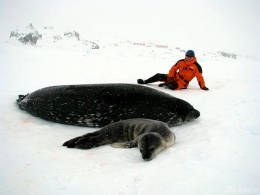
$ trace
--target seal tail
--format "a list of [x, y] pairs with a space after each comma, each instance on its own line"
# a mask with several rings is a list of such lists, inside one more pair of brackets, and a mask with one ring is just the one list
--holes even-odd
[[25, 97], [29, 95], [29, 93], [26, 95], [18, 95], [18, 99], [16, 101], [18, 105]]

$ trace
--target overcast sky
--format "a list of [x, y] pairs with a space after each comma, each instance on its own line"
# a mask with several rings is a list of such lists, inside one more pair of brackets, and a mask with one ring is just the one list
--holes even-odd
[[213, 51], [220, 50], [230, 52], [259, 55], [260, 51], [259, 47], [260, 43], [259, 39], [260, 31], [260, 0], [163, 0], [70, 0], [0, 0], [0, 25], [4, 27], [13, 28], [17, 25], [27, 25], [32, 22], [35, 25], [51, 25], [57, 28], [62, 28], [70, 30], [75, 30], [81, 33], [104, 33], [116, 35], [130, 40], [143, 42], [152, 41], [158, 44], [166, 44], [179, 46], [185, 49], [196, 49]]

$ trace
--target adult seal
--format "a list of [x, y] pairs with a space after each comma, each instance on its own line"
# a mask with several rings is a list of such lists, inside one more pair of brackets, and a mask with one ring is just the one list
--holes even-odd
[[91, 127], [101, 127], [114, 122], [134, 118], [144, 118], [158, 120], [164, 122], [170, 127], [180, 125], [190, 120], [198, 118], [201, 114], [190, 104], [183, 100], [157, 90], [148, 87], [132, 84], [87, 84], [85, 85], [70, 85], [52, 86], [37, 90], [27, 95], [19, 95], [17, 102], [20, 108], [30, 113], [35, 116], [51, 121], [66, 124]]
[[110, 124], [97, 131], [83, 135], [67, 141], [62, 145], [70, 148], [89, 149], [103, 145], [110, 144], [114, 147], [119, 148], [131, 148], [138, 147], [143, 159], [147, 161], [153, 159], [158, 153], [167, 148], [173, 145], [175, 141], [175, 135], [168, 127], [164, 122], [147, 119], [127, 119], [129, 120], [124, 120]]

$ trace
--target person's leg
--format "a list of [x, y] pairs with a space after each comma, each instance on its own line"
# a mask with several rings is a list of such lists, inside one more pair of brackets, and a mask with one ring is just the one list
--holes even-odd
[[139, 79], [136, 81], [140, 84], [144, 84], [151, 83], [159, 81], [163, 81], [166, 82], [167, 80], [167, 74], [164, 74], [158, 73], [153, 76], [147, 79], [147, 80]]

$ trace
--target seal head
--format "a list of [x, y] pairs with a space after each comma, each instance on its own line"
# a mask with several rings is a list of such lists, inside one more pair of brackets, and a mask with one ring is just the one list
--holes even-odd
[[156, 133], [149, 133], [147, 134], [143, 134], [145, 135], [141, 136], [138, 142], [138, 146], [139, 150], [142, 155], [142, 158], [147, 161], [148, 161], [154, 158], [159, 152], [165, 148], [164, 146], [163, 148], [162, 140], [160, 136]]

